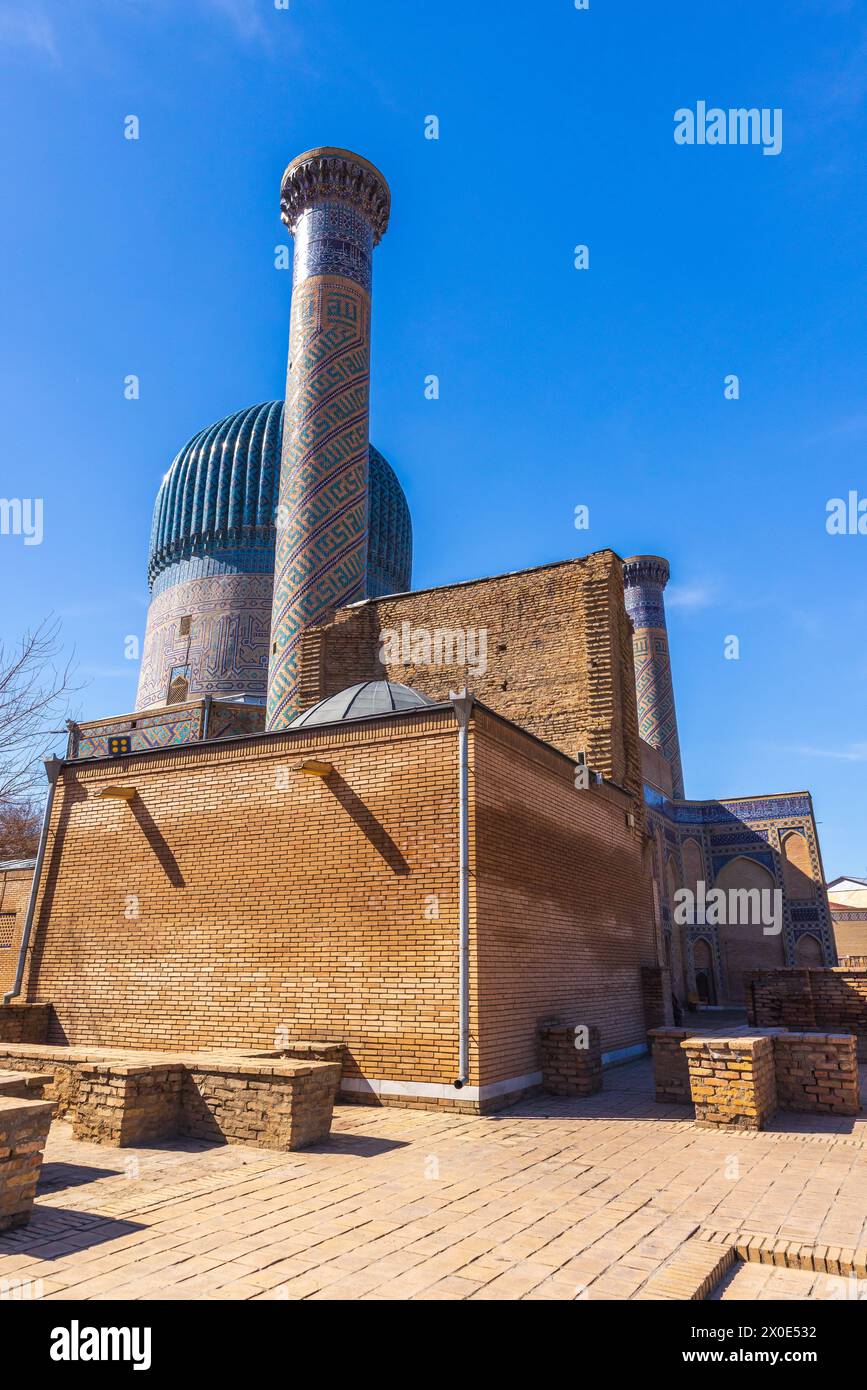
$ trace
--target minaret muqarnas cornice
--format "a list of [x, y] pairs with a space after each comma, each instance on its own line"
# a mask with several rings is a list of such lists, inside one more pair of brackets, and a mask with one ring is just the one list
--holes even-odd
[[308, 208], [324, 199], [335, 199], [352, 204], [366, 217], [372, 229], [374, 246], [378, 244], [387, 229], [390, 213], [390, 189], [383, 175], [372, 163], [349, 151], [334, 147], [318, 147], [298, 156], [291, 161], [284, 172], [281, 184], [281, 219], [294, 234], [300, 216]]
[[287, 727], [301, 711], [300, 648], [305, 632], [325, 620], [334, 610], [362, 597], [366, 590], [368, 537], [369, 377], [373, 251], [388, 227], [391, 195], [385, 178], [371, 162], [343, 148], [317, 147], [291, 160], [281, 180], [281, 216], [295, 240], [289, 352], [281, 455], [266, 724], [269, 731]]
[[678, 799], [685, 797], [663, 593], [671, 574], [668, 560], [656, 555], [638, 555], [623, 560], [624, 595], [627, 612], [633, 623], [633, 650], [640, 737], [660, 752], [671, 768], [673, 796]]

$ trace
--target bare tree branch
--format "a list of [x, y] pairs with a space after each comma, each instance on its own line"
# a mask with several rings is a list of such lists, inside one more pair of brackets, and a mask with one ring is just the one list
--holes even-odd
[[64, 721], [68, 713], [70, 696], [81, 687], [73, 684], [72, 658], [61, 660], [60, 620], [47, 618], [34, 629], [25, 632], [18, 648], [10, 652], [0, 642], [0, 812], [7, 813], [9, 807], [28, 805], [36, 794], [41, 794], [44, 786], [41, 758], [50, 752], [56, 741], [55, 726]]

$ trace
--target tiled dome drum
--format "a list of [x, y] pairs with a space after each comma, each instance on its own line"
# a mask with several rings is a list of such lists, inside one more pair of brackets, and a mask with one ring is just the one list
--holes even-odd
[[[263, 699], [266, 694], [275, 544], [275, 513], [280, 464], [284, 402], [278, 400], [244, 409], [199, 432], [178, 454], [160, 486], [154, 509], [148, 569], [152, 597], [145, 638], [137, 701], [139, 709], [209, 694]], [[396, 475], [384, 457], [371, 444], [369, 455], [367, 596], [408, 590], [411, 582], [412, 534], [408, 504]]]

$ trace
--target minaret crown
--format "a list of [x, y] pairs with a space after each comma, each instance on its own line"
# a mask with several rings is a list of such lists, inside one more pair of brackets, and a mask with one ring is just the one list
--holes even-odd
[[390, 190], [385, 178], [373, 164], [348, 150], [331, 147], [319, 147], [298, 156], [286, 167], [281, 184], [281, 218], [293, 233], [300, 217], [306, 209], [325, 200], [337, 200], [351, 204], [369, 221], [373, 234], [373, 245], [378, 244], [387, 229], [390, 212]]

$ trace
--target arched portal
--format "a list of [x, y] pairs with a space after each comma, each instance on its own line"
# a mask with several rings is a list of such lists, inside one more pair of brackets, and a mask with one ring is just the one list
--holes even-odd
[[820, 940], [810, 932], [798, 937], [795, 944], [795, 965], [804, 968], [816, 968], [824, 966], [825, 962], [823, 948]]
[[705, 938], [698, 938], [693, 945], [693, 958], [696, 988], [696, 992], [701, 1003], [708, 1005], [717, 1004], [717, 995], [714, 964], [714, 956], [712, 946]]
[[746, 856], [738, 856], [725, 864], [715, 879], [714, 887], [724, 891], [724, 919], [720, 918], [718, 932], [725, 968], [728, 999], [741, 1004], [744, 998], [744, 972], [748, 970], [780, 968], [787, 965], [782, 928], [782, 900], [774, 877], [762, 864]]
[[794, 899], [815, 899], [815, 891], [806, 836], [798, 831], [789, 831], [781, 840], [784, 885], [788, 896]]
[[705, 879], [704, 867], [701, 846], [695, 839], [689, 838], [684, 841], [681, 847], [681, 851], [683, 870], [683, 886], [690, 889], [695, 894], [698, 882]]

